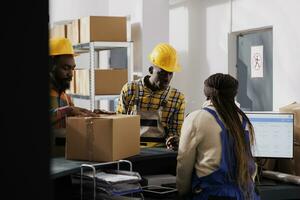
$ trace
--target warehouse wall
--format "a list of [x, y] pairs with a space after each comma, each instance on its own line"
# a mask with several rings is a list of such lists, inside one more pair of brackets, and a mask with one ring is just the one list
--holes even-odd
[[109, 15], [112, 16], [128, 16], [130, 17], [131, 27], [131, 39], [134, 43], [134, 71], [137, 72], [141, 72], [142, 70], [142, 62], [143, 64], [142, 55], [142, 28], [141, 28], [143, 20], [143, 1], [141, 0], [110, 0], [109, 3]]
[[149, 74], [148, 70], [150, 63], [148, 59], [148, 55], [149, 55], [156, 44], [162, 42], [169, 42], [169, 17], [168, 15], [169, 5], [168, 1], [162, 0], [143, 0], [143, 22], [142, 31], [143, 55], [143, 74]]
[[295, 101], [300, 102], [300, 94], [299, 90], [300, 80], [300, 48], [300, 31], [299, 20], [300, 0], [240, 0], [238, 1], [233, 1], [233, 31], [238, 31], [262, 27], [269, 26], [273, 26], [273, 106], [276, 110], [280, 107]]
[[160, 42], [169, 42], [169, 18], [168, 14], [169, 10], [169, 2], [165, 0], [121, 0], [109, 0], [109, 15], [130, 15], [131, 17], [132, 25], [131, 29], [132, 35], [132, 39], [134, 42], [134, 51], [135, 71], [140, 72], [144, 74], [148, 74], [148, 68], [150, 64], [148, 60], [148, 55], [156, 44]]
[[266, 27], [273, 27], [273, 106], [274, 110], [278, 110], [278, 108], [293, 101], [300, 101], [299, 85], [300, 63], [299, 51], [300, 41], [300, 29], [298, 21], [299, 16], [300, 4], [299, 0], [232, 0], [232, 13], [231, 10], [231, 0], [172, 0], [170, 6], [170, 41], [180, 52], [180, 56], [183, 67], [183, 71], [174, 77], [173, 84], [180, 89], [186, 94], [187, 102], [187, 112], [197, 109], [205, 99], [203, 92], [203, 82], [210, 74], [218, 72], [232, 73], [234, 66], [233, 60], [228, 60], [228, 56], [235, 53], [235, 49], [231, 49], [230, 44], [228, 47], [228, 34], [232, 31], [232, 33]]
[[81, 0], [49, 0], [50, 12], [50, 22], [51, 24], [55, 22], [60, 21], [74, 19], [84, 16], [93, 15], [108, 15], [108, 11], [109, 1], [107, 0], [85, 0], [87, 1]]
[[204, 0], [200, 1], [196, 0], [180, 0], [170, 4], [170, 43], [174, 45], [179, 52], [180, 61], [182, 66], [182, 72], [175, 74], [173, 81], [173, 85], [183, 91], [186, 97], [187, 104], [186, 111], [188, 113], [200, 107], [205, 99], [203, 92], [203, 82], [211, 73], [222, 72], [227, 73], [227, 35], [229, 31], [229, 8], [227, 0]]

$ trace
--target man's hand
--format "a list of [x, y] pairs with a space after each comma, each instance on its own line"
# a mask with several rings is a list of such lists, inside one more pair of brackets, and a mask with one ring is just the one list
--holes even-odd
[[91, 117], [96, 117], [99, 116], [95, 113], [94, 113], [91, 111], [84, 108], [77, 107], [73, 106], [70, 106], [69, 109], [70, 109], [68, 113], [68, 116], [76, 116]]
[[116, 114], [116, 112], [108, 111], [101, 109], [95, 109], [93, 112], [97, 114], [107, 114], [111, 115]]
[[166, 142], [166, 145], [168, 149], [173, 149], [171, 150], [177, 151], [178, 149], [179, 142], [179, 138], [176, 136], [172, 136], [168, 138]]

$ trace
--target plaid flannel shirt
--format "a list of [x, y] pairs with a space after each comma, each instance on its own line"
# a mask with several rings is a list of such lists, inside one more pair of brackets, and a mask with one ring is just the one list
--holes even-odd
[[[151, 89], [147, 88], [143, 81], [135, 81], [125, 84], [122, 88], [118, 103], [117, 113], [126, 114], [130, 113], [133, 108], [134, 104], [133, 102], [135, 98], [135, 92], [138, 84], [142, 84], [140, 88], [142, 87], [142, 91], [139, 91], [139, 95], [140, 103], [139, 103], [141, 111], [148, 111], [146, 110], [154, 111], [159, 109], [160, 103], [164, 97], [164, 90], [158, 91], [152, 91]], [[162, 111], [162, 120], [161, 118], [162, 126], [164, 127], [166, 139], [172, 136], [179, 137], [181, 129], [182, 124], [184, 119], [185, 105], [185, 99], [184, 94], [180, 92], [175, 88], [169, 87], [170, 91], [169, 97], [165, 106]]]

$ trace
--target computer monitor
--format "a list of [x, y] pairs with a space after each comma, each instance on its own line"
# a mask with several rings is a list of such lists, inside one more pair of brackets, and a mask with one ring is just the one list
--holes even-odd
[[255, 139], [254, 143], [251, 148], [253, 156], [259, 158], [293, 158], [293, 143], [294, 115], [291, 113], [285, 113], [263, 112], [244, 112], [248, 117], [254, 128], [255, 135]]

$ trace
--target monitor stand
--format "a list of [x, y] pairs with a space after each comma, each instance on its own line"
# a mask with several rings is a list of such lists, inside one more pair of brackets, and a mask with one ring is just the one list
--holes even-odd
[[276, 182], [276, 181], [269, 179], [263, 178], [262, 174], [263, 168], [263, 167], [265, 163], [264, 159], [260, 158], [255, 159], [257, 160], [257, 174], [255, 178], [255, 185], [258, 186], [272, 186], [277, 185]]

